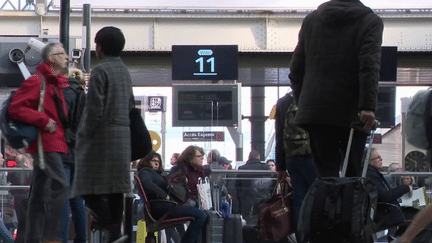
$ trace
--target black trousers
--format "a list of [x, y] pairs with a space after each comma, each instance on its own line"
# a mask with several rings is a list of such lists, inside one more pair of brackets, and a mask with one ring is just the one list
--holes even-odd
[[82, 196], [85, 201], [86, 206], [93, 211], [96, 215], [98, 223], [102, 228], [107, 229], [110, 233], [110, 237], [109, 242], [116, 240], [121, 237], [121, 225], [123, 216], [124, 206], [124, 193], [116, 193], [114, 194], [100, 194], [84, 195]]
[[[349, 127], [321, 124], [309, 124], [302, 127], [309, 132], [311, 148], [318, 177], [339, 177], [339, 172], [342, 167], [343, 161], [347, 147], [350, 131]], [[361, 176], [362, 162], [365, 145], [368, 134], [362, 131], [355, 130], [350, 151], [349, 159], [346, 176], [351, 177], [357, 177]]]

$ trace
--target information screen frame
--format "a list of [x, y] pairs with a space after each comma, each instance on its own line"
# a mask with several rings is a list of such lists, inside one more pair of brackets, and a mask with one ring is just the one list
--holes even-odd
[[[232, 127], [238, 124], [238, 110], [239, 84], [215, 84], [213, 85], [173, 85], [173, 116], [172, 125], [173, 127], [184, 126], [188, 127], [203, 126], [219, 126]], [[213, 116], [211, 115], [213, 110]]]

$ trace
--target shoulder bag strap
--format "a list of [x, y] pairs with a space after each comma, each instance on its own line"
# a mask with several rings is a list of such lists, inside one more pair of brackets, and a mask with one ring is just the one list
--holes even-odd
[[[41, 170], [45, 169], [44, 157], [43, 152], [43, 147], [42, 140], [41, 129], [39, 129], [38, 132], [38, 148], [39, 162], [39, 166]], [[38, 110], [39, 112], [43, 112], [43, 104], [45, 92], [45, 79], [42, 75], [38, 74], [37, 75], [41, 77], [41, 82], [40, 97], [39, 101]]]

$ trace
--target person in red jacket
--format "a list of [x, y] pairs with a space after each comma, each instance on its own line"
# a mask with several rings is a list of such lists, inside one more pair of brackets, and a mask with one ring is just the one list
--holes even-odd
[[[26, 220], [25, 242], [29, 243], [50, 242], [60, 242], [60, 221], [64, 204], [68, 196], [69, 183], [63, 165], [60, 153], [66, 154], [68, 149], [65, 139], [65, 122], [67, 115], [67, 111], [62, 89], [68, 86], [67, 79], [61, 75], [62, 70], [67, 67], [68, 57], [62, 45], [57, 43], [48, 43], [42, 51], [42, 63], [37, 66], [36, 74], [24, 81], [12, 99], [9, 110], [9, 115], [13, 119], [34, 125], [41, 130], [44, 167], [38, 153], [38, 139], [32, 142], [25, 150], [33, 156], [34, 164], [33, 175], [31, 183], [32, 187], [30, 194]], [[45, 83], [45, 92], [42, 113], [38, 109], [42, 79]]]

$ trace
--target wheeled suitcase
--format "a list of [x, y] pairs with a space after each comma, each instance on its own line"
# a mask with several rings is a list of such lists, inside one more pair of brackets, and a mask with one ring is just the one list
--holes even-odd
[[220, 215], [216, 212], [212, 210], [209, 210], [205, 211], [208, 217], [206, 224], [203, 229], [201, 243], [223, 243], [223, 239], [224, 219], [220, 217]]
[[[284, 243], [286, 242], [282, 240], [279, 242], [274, 241], [270, 241], [264, 240], [259, 238], [259, 229], [257, 225], [256, 226], [250, 225], [244, 225], [242, 229], [242, 243]], [[294, 242], [296, 241], [291, 241]]]
[[373, 129], [369, 141], [369, 148], [366, 154], [363, 167], [362, 177], [345, 177], [348, 162], [348, 158], [354, 132], [354, 128], [351, 128], [347, 149], [341, 174], [341, 177], [333, 177], [319, 178], [313, 183], [305, 197], [301, 208], [298, 227], [298, 232], [303, 243], [330, 242], [373, 243], [373, 220], [376, 209], [377, 201], [377, 193], [376, 188], [372, 180], [366, 177], [367, 168], [370, 156], [370, 149], [373, 142], [374, 131]]
[[231, 214], [229, 218], [225, 218], [224, 220], [223, 237], [223, 242], [226, 243], [234, 243], [243, 242], [242, 221], [240, 214]]

